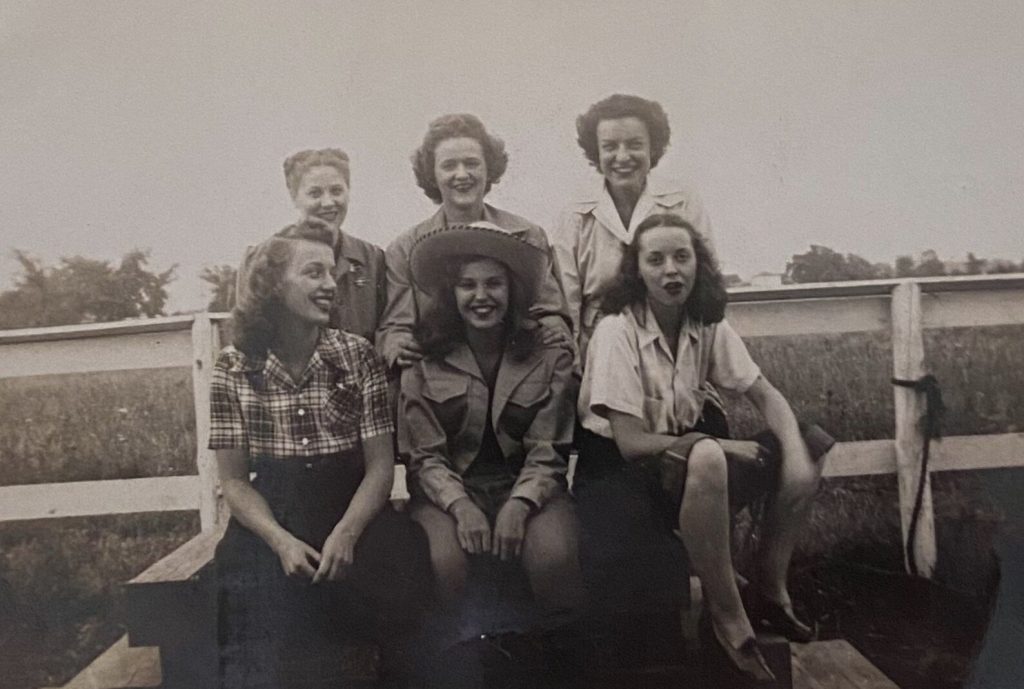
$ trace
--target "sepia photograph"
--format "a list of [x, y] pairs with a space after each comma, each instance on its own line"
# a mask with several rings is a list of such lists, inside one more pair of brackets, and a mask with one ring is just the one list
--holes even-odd
[[1024, 63], [1024, 7], [1005, 0], [808, 1], [268, 0], [0, 0], [0, 689], [1013, 689], [1024, 686]]

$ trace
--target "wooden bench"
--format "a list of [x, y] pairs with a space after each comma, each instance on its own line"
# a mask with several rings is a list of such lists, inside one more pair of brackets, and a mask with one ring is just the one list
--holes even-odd
[[[199, 534], [123, 585], [129, 646], [154, 646], [159, 648], [163, 689], [212, 689], [218, 686], [219, 663], [217, 582], [213, 564], [214, 552], [227, 524], [225, 518], [218, 528]], [[700, 602], [699, 588], [695, 577], [691, 582], [692, 607], [683, 611], [682, 623], [674, 632], [680, 636], [665, 635], [652, 628], [646, 642], [642, 640], [645, 634], [629, 634], [638, 644], [635, 649], [643, 658], [624, 659], [623, 653], [633, 654], [624, 647], [622, 636], [597, 644], [601, 656], [587, 668], [593, 686], [633, 686], [636, 680], [653, 680], [656, 674], [666, 681], [689, 679], [700, 676], [692, 651]], [[762, 639], [769, 661], [780, 680], [778, 687], [790, 687], [789, 646], [778, 637]], [[403, 468], [397, 472], [391, 498], [396, 507], [402, 507], [408, 499]], [[691, 652], [687, 660], [681, 657], [683, 635]], [[631, 670], [623, 668], [638, 661], [652, 667]]]

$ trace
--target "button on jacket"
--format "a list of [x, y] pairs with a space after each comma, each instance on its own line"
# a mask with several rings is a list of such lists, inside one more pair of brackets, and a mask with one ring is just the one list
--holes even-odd
[[[400, 424], [404, 425], [411, 444], [409, 471], [423, 493], [445, 511], [459, 498], [468, 497], [461, 478], [480, 451], [487, 415], [489, 389], [469, 347], [463, 343], [441, 360], [425, 359], [403, 372], [400, 408]], [[516, 361], [506, 352], [500, 363], [490, 408], [493, 429], [504, 456], [518, 476], [510, 496], [526, 499], [537, 507], [566, 489], [567, 455], [574, 428], [574, 390], [571, 353], [561, 348], [542, 348], [532, 353], [525, 361]]]
[[711, 233], [710, 223], [699, 196], [693, 191], [677, 185], [660, 185], [651, 178], [636, 205], [628, 228], [623, 224], [603, 180], [592, 195], [571, 205], [562, 215], [552, 238], [568, 308], [573, 324], [580, 364], [586, 361], [586, 346], [600, 314], [596, 295], [618, 275], [624, 247], [631, 242], [637, 228], [650, 214], [673, 213], [690, 222], [702, 237], [710, 241]]
[[[413, 286], [409, 261], [412, 248], [419, 238], [431, 231], [443, 227], [446, 223], [443, 209], [439, 209], [433, 216], [408, 230], [395, 239], [387, 249], [385, 256], [387, 271], [387, 306], [382, 317], [376, 340], [377, 347], [390, 367], [394, 364], [399, 352], [399, 342], [402, 335], [411, 333], [430, 297]], [[536, 300], [530, 309], [531, 317], [568, 330], [570, 323], [565, 298], [558, 280], [558, 271], [554, 263], [554, 256], [543, 228], [513, 214], [485, 204], [483, 219], [515, 235], [524, 235], [538, 246], [542, 246], [548, 254], [549, 266], [544, 272], [545, 278], [538, 291]]]

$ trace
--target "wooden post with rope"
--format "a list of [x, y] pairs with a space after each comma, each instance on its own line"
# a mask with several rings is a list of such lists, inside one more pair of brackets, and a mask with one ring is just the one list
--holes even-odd
[[[904, 546], [904, 560], [907, 571], [931, 579], [935, 569], [937, 553], [930, 475], [921, 472], [927, 438], [920, 422], [926, 408], [923, 396], [913, 388], [894, 386], [895, 432], [895, 448], [901, 527]], [[919, 380], [924, 374], [924, 352], [922, 328], [921, 286], [908, 279], [893, 289], [891, 306], [892, 322], [893, 378], [907, 380]], [[919, 489], [919, 481], [923, 481], [919, 510], [912, 539], [910, 529]], [[907, 548], [912, 543], [913, 553]]]

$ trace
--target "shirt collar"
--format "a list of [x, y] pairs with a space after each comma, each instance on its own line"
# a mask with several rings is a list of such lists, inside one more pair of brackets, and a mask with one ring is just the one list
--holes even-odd
[[357, 247], [354, 239], [347, 234], [346, 232], [339, 230], [340, 237], [336, 244], [336, 259], [342, 257], [351, 262], [362, 263], [362, 254]]
[[[639, 346], [644, 348], [664, 336], [649, 305], [646, 300], [642, 307], [638, 305], [629, 306], [630, 315], [636, 324]], [[683, 321], [680, 334], [685, 333], [690, 340], [695, 343], [699, 340], [701, 326], [687, 317]]]
[[[674, 180], [663, 178], [655, 174], [648, 176], [647, 183], [641, 197], [651, 196], [653, 203], [666, 208], [676, 205], [685, 199], [686, 193], [682, 185]], [[603, 175], [593, 186], [588, 193], [584, 194], [573, 206], [574, 211], [581, 214], [588, 214], [595, 210], [605, 196], [610, 197]]]
[[[346, 369], [346, 363], [342, 355], [343, 345], [337, 331], [329, 329], [321, 329], [319, 338], [310, 361], [306, 370], [313, 370], [317, 367], [326, 364], [339, 369]], [[284, 372], [283, 366], [273, 352], [268, 351], [265, 356], [252, 356], [236, 350], [238, 355], [230, 370], [241, 373], [262, 372], [267, 375], [276, 368]]]

